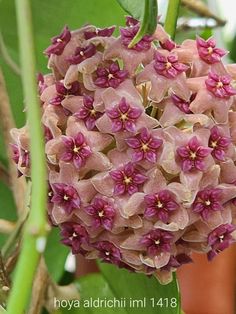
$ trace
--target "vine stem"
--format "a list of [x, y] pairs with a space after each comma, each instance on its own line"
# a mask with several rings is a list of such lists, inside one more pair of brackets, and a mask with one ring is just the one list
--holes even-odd
[[44, 249], [44, 245], [46, 241], [46, 231], [47, 227], [45, 209], [46, 211], [46, 165], [44, 149], [43, 133], [41, 128], [40, 117], [40, 108], [38, 101], [36, 86], [34, 46], [33, 41], [31, 12], [29, 0], [15, 0], [16, 8], [20, 49], [22, 75], [22, 79], [24, 94], [27, 106], [27, 114], [30, 136], [31, 179], [32, 181], [32, 187], [31, 208], [28, 219], [24, 228], [21, 251], [14, 278], [7, 309], [8, 314], [22, 314], [26, 310], [36, 269], [39, 262], [39, 257]]
[[18, 65], [14, 61], [11, 57], [9, 53], [8, 52], [7, 48], [5, 44], [1, 30], [0, 31], [0, 54], [1, 54], [3, 59], [5, 62], [15, 74], [20, 75], [21, 75], [20, 69]]
[[171, 37], [173, 40], [175, 37], [175, 36], [177, 21], [179, 12], [179, 8], [181, 0], [169, 0], [167, 12], [166, 18], [165, 22], [164, 27], [166, 31]]

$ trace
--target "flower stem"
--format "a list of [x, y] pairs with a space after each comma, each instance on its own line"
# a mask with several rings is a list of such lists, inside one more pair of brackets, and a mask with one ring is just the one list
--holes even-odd
[[155, 118], [157, 113], [157, 107], [154, 107], [153, 105], [151, 113], [151, 117]]
[[166, 31], [171, 37], [173, 39], [175, 38], [175, 34], [176, 30], [177, 20], [179, 12], [180, 0], [169, 0], [167, 12], [166, 18], [165, 22], [164, 27]]
[[[17, 169], [15, 163], [12, 159], [12, 150], [9, 144], [12, 140], [10, 133], [10, 130], [15, 127], [15, 123], [12, 112], [9, 98], [4, 77], [1, 67], [0, 68], [0, 114], [1, 126], [4, 142], [6, 149], [8, 159], [9, 181], [14, 197], [17, 210], [19, 217], [23, 213], [25, 208], [24, 205], [24, 196], [26, 189], [26, 181], [23, 177], [19, 180], [16, 180], [17, 174]], [[0, 35], [0, 43], [1, 41], [1, 33]], [[1, 47], [1, 42], [0, 45]]]
[[7, 310], [8, 314], [22, 314], [27, 307], [28, 302], [32, 286], [34, 276], [39, 260], [40, 254], [43, 250], [43, 245], [46, 239], [46, 216], [45, 212], [46, 208], [46, 173], [43, 134], [40, 121], [40, 108], [38, 101], [36, 86], [35, 69], [35, 63], [33, 39], [30, 7], [29, 0], [16, 0], [16, 7], [20, 48], [22, 75], [22, 79], [24, 94], [26, 102], [28, 123], [31, 141], [30, 142], [31, 171], [32, 187], [31, 208], [29, 216], [24, 228], [22, 243], [22, 247], [13, 282], [11, 293], [9, 298]]

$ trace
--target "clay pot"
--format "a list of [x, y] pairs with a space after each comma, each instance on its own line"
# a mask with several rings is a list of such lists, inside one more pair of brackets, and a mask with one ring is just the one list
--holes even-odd
[[182, 302], [182, 308], [186, 314], [235, 314], [235, 295], [236, 273], [236, 245], [234, 245], [217, 256], [212, 262], [208, 262], [206, 256], [202, 254], [193, 254], [192, 256], [194, 263], [187, 265], [181, 267], [177, 272], [180, 287]]

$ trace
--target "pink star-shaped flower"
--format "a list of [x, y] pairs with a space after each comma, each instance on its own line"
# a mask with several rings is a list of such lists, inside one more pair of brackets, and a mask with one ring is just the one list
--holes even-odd
[[133, 107], [129, 104], [127, 103], [125, 98], [123, 97], [118, 104], [114, 107], [110, 109], [107, 109], [106, 112], [105, 112], [110, 119], [112, 123], [112, 132], [115, 133], [121, 131], [135, 132], [137, 120], [141, 115], [142, 113], [142, 109], [140, 108]]
[[62, 236], [61, 242], [67, 246], [71, 247], [72, 253], [72, 254], [76, 254], [80, 253], [82, 254], [86, 252], [83, 247], [85, 245], [86, 247], [89, 241], [89, 236], [87, 230], [81, 224], [74, 222], [66, 222], [60, 225], [61, 233], [60, 231], [61, 238]]
[[148, 162], [155, 163], [157, 160], [157, 156], [159, 149], [162, 145], [163, 144], [163, 140], [159, 138], [155, 137], [149, 132], [147, 128], [142, 128], [139, 134], [138, 134], [134, 137], [130, 137], [126, 139], [126, 142], [129, 147], [132, 148], [133, 152], [132, 154], [132, 158], [134, 162], [138, 162], [143, 160], [147, 160]]
[[51, 188], [49, 198], [52, 205], [51, 214], [52, 221], [57, 224], [70, 220], [71, 216], [79, 213], [83, 204], [90, 202], [97, 193], [92, 184], [90, 179], [79, 180], [79, 173], [75, 172], [75, 168], [73, 164], [67, 163], [61, 161], [59, 165], [60, 172], [51, 171], [49, 175], [49, 184]]
[[227, 53], [224, 49], [216, 48], [216, 43], [214, 39], [210, 38], [207, 40], [197, 37], [197, 41], [188, 39], [183, 42], [180, 46], [176, 47], [173, 51], [177, 54], [180, 61], [189, 64], [191, 67], [191, 77], [199, 77], [207, 74], [210, 68], [216, 71], [224, 71], [224, 67], [221, 58]]
[[181, 163], [181, 167], [184, 172], [186, 172], [192, 170], [197, 170], [202, 171], [205, 169], [205, 165], [204, 161], [205, 159], [210, 153], [212, 149], [202, 146], [198, 140], [196, 136], [195, 136], [190, 139], [190, 140], [187, 144], [187, 145], [179, 147], [177, 149], [178, 158], [180, 159]]
[[91, 204], [85, 207], [85, 211], [92, 217], [93, 221], [92, 225], [95, 229], [101, 226], [105, 229], [107, 230], [111, 230], [113, 226], [114, 222], [115, 215], [115, 211], [114, 207], [110, 204], [108, 200], [106, 200], [102, 197], [96, 196], [91, 203]]
[[71, 38], [71, 33], [68, 27], [66, 26], [65, 26], [61, 34], [51, 39], [52, 44], [46, 49], [44, 53], [49, 56], [52, 54], [59, 55], [61, 55], [62, 54], [64, 50], [66, 45], [67, 45]]
[[214, 164], [214, 160], [210, 153], [212, 149], [208, 147], [208, 143], [210, 135], [210, 130], [203, 128], [197, 129], [193, 133], [190, 128], [188, 132], [184, 132], [177, 128], [172, 126], [165, 129], [164, 133], [168, 141], [164, 147], [160, 162], [162, 166], [167, 172], [175, 174], [180, 172], [182, 170], [188, 177], [188, 171], [190, 176], [192, 172], [199, 171], [206, 171]]
[[59, 160], [70, 162], [74, 164], [76, 168], [81, 169], [86, 172], [90, 170], [90, 169], [105, 170], [110, 168], [110, 163], [108, 159], [101, 151], [110, 144], [112, 140], [111, 136], [94, 131], [88, 131], [83, 122], [77, 121], [76, 117], [70, 117], [68, 120], [66, 132], [66, 136], [63, 135], [51, 140], [47, 142], [46, 147], [46, 151], [49, 161], [54, 164], [58, 164]]
[[56, 79], [60, 80], [63, 76], [64, 77], [70, 65], [69, 61], [68, 63], [68, 58], [72, 56], [74, 54], [77, 47], [83, 45], [85, 42], [84, 32], [87, 31], [94, 29], [94, 27], [90, 25], [86, 25], [80, 29], [75, 31], [70, 32], [71, 37], [70, 40], [65, 46], [63, 50], [60, 55], [52, 54], [50, 56], [48, 62], [48, 68], [52, 69], [54, 75], [55, 75]]
[[213, 72], [210, 72], [207, 79], [205, 81], [199, 79], [197, 83], [196, 79], [188, 79], [188, 84], [190, 88], [192, 87], [197, 93], [195, 100], [190, 104], [190, 110], [194, 113], [202, 113], [211, 112], [218, 123], [226, 123], [228, 120], [228, 114], [229, 110], [232, 105], [233, 101], [233, 97], [236, 93], [236, 91], [231, 85], [231, 80], [229, 76], [225, 75], [221, 76]]
[[171, 53], [171, 54], [164, 52], [160, 53], [160, 52], [156, 50], [154, 60], [143, 69], [137, 76], [137, 85], [146, 82], [151, 81], [151, 88], [149, 94], [150, 99], [154, 101], [159, 103], [164, 97], [167, 92], [171, 88], [175, 94], [184, 99], [188, 100], [190, 96], [190, 92], [187, 86], [185, 72], [189, 68], [185, 64], [179, 63], [176, 55]]
[[121, 195], [127, 193], [131, 195], [137, 192], [139, 188], [147, 179], [147, 177], [138, 170], [133, 163], [130, 162], [124, 165], [124, 166], [110, 172], [110, 175], [114, 182], [114, 195]]
[[133, 76], [139, 64], [143, 64], [145, 65], [151, 61], [153, 57], [154, 49], [151, 44], [155, 38], [152, 36], [146, 35], [132, 48], [128, 48], [128, 46], [136, 34], [139, 28], [139, 21], [135, 21], [131, 22], [128, 16], [126, 25], [129, 27], [120, 29], [121, 36], [117, 38], [111, 46], [105, 51], [104, 56], [105, 60], [108, 60], [118, 58], [124, 61], [124, 68], [128, 71], [131, 76]]
[[134, 88], [133, 83], [129, 82], [129, 84], [127, 84], [127, 88], [130, 87], [125, 94], [124, 98], [124, 94], [111, 88], [107, 89], [102, 96], [104, 102], [105, 108], [105, 114], [96, 121], [96, 125], [100, 132], [114, 134], [119, 148], [124, 147], [125, 143], [125, 139], [128, 135], [128, 133], [133, 133], [139, 130], [144, 127], [153, 128], [158, 125], [158, 121], [151, 117], [146, 114], [140, 98], [140, 96], [136, 89]]
[[[233, 150], [233, 148], [231, 144], [231, 140], [229, 136], [227, 136], [225, 136], [226, 131], [224, 128], [215, 126], [211, 129], [211, 135], [209, 139], [209, 146], [213, 149], [211, 153], [214, 158], [219, 161], [224, 161], [226, 156], [232, 156], [234, 155]], [[229, 135], [229, 131], [228, 130], [228, 135]], [[229, 149], [230, 147], [231, 145], [231, 149]]]
[[113, 33], [115, 29], [115, 26], [111, 26], [113, 27], [103, 28], [104, 29], [97, 28], [94, 30], [90, 31], [86, 31], [84, 32], [84, 36], [86, 40], [96, 37], [108, 37], [112, 36]]
[[209, 64], [213, 64], [221, 61], [221, 59], [225, 54], [226, 56], [227, 51], [224, 50], [216, 47], [216, 41], [212, 38], [207, 39], [209, 40], [204, 40], [203, 38], [199, 37], [197, 37], [196, 42], [197, 48], [200, 58], [204, 61]]
[[212, 260], [215, 256], [224, 250], [229, 247], [229, 245], [236, 241], [232, 234], [236, 229], [236, 226], [232, 224], [222, 224], [209, 233], [208, 238], [208, 243], [210, 246], [210, 250], [207, 254], [208, 260]]

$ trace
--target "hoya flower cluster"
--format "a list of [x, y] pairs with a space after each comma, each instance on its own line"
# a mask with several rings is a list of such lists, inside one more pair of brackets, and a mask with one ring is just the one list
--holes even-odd
[[[48, 213], [51, 224], [60, 228], [63, 243], [71, 248], [73, 254], [82, 254], [89, 259], [99, 259], [133, 271], [155, 276], [163, 283], [170, 282], [173, 271], [183, 264], [191, 261], [191, 251], [206, 253], [209, 261], [226, 248], [234, 241], [236, 229], [233, 222], [236, 205], [236, 174], [235, 157], [236, 129], [236, 90], [233, 85], [236, 78], [236, 65], [223, 65], [221, 59], [227, 52], [216, 47], [215, 39], [205, 40], [199, 37], [195, 40], [187, 40], [177, 46], [159, 24], [153, 36], [145, 35], [133, 48], [129, 48], [130, 43], [139, 29], [139, 22], [128, 16], [125, 28], [120, 28], [120, 36], [113, 37], [114, 27], [100, 29], [89, 25], [72, 32], [66, 27], [60, 35], [52, 39], [52, 44], [44, 51], [49, 59], [48, 66], [52, 73], [38, 76], [38, 86], [42, 115], [42, 122], [45, 132], [45, 150], [48, 168]], [[12, 130], [14, 160], [21, 175], [30, 176], [30, 163], [28, 125], [22, 128]]]

